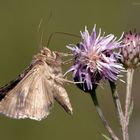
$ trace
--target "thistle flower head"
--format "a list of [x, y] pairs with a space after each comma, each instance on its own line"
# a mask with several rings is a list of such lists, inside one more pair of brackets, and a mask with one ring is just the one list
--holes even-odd
[[117, 62], [117, 60], [120, 56], [119, 54], [114, 52], [113, 50], [119, 48], [120, 44], [119, 39], [117, 42], [113, 34], [108, 34], [110, 35], [105, 36], [105, 32], [102, 36], [101, 34], [101, 30], [100, 28], [99, 33], [97, 36], [96, 31], [96, 27], [95, 25], [91, 34], [91, 36], [85, 26], [85, 32], [81, 32], [81, 34], [83, 41], [76, 45], [71, 44], [67, 46], [72, 52], [74, 57], [73, 58], [74, 63], [73, 66], [66, 72], [73, 72], [73, 77], [75, 81], [80, 82], [80, 84], [77, 84], [82, 90], [87, 91], [93, 90], [93, 88], [97, 86], [97, 85], [101, 79], [104, 80], [116, 81], [120, 72], [123, 68], [121, 64]]
[[120, 47], [120, 52], [122, 56], [121, 61], [127, 69], [128, 68], [134, 68], [138, 66], [140, 61], [140, 35], [135, 32], [131, 32], [130, 30], [130, 32], [125, 34], [122, 40], [123, 47], [121, 49]]

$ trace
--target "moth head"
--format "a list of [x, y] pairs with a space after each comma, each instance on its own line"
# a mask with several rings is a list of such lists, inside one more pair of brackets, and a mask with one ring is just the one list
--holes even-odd
[[41, 52], [42, 55], [45, 56], [46, 60], [45, 58], [45, 62], [51, 65], [58, 66], [62, 65], [61, 64], [61, 58], [59, 54], [59, 53], [51, 51], [47, 48], [46, 47], [42, 49]]
[[61, 66], [61, 55], [60, 57], [59, 53], [55, 52], [49, 50], [49, 49], [45, 47], [39, 51], [41, 52], [34, 56], [33, 62], [35, 63], [38, 62], [44, 62], [51, 66]]

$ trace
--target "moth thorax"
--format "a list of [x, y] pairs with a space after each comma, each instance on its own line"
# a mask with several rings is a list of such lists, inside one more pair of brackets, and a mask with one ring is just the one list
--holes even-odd
[[60, 53], [54, 52], [45, 47], [40, 51], [40, 53], [38, 57], [40, 59], [44, 61], [48, 64], [54, 66], [60, 66], [61, 64], [61, 58], [59, 54]]

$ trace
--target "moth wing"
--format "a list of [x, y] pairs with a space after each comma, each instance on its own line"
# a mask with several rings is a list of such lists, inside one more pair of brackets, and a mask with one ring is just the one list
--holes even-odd
[[[40, 120], [47, 117], [49, 113], [49, 111], [54, 101], [54, 99], [52, 91], [52, 85], [51, 87], [53, 81], [49, 80], [49, 73], [46, 73], [45, 70], [46, 70], [44, 65], [36, 65], [35, 67], [30, 70], [24, 78], [11, 90], [10, 90], [2, 100], [0, 103], [0, 113], [4, 114], [9, 117], [13, 118], [18, 119], [28, 118], [36, 120]], [[45, 72], [45, 77], [44, 75]]]

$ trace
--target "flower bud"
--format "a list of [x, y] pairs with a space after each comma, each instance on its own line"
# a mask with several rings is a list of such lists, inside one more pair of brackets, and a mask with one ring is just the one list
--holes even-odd
[[120, 53], [122, 56], [121, 61], [127, 69], [128, 68], [135, 68], [139, 65], [140, 57], [140, 35], [135, 32], [131, 32], [130, 30], [130, 32], [125, 34], [122, 40], [122, 44], [123, 46], [124, 47], [120, 48]]

